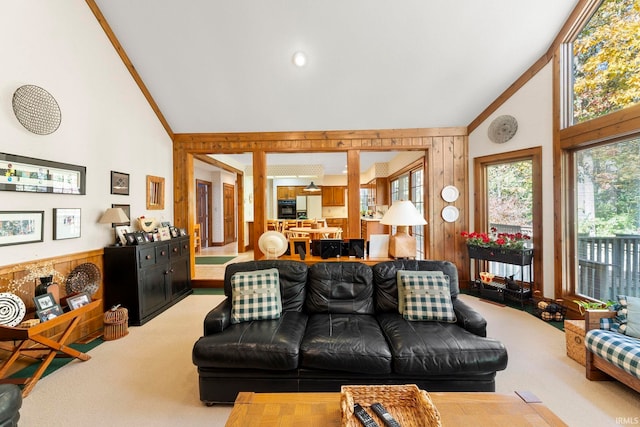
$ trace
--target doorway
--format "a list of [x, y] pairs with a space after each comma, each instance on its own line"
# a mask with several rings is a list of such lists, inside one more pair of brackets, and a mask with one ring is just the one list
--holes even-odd
[[212, 244], [211, 239], [212, 220], [211, 216], [212, 204], [212, 182], [201, 180], [196, 180], [196, 223], [200, 224], [200, 230], [201, 236], [200, 236], [202, 247], [208, 247]]

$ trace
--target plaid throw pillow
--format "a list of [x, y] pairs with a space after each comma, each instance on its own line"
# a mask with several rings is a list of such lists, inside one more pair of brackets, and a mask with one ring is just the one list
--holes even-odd
[[398, 275], [398, 293], [403, 295], [404, 308], [401, 313], [405, 319], [412, 321], [429, 321], [456, 322], [456, 318], [451, 299], [449, 284], [446, 276], [415, 274], [425, 272], [412, 272], [406, 271]]
[[237, 272], [231, 277], [232, 299], [231, 323], [234, 324], [247, 321], [257, 320], [276, 319], [281, 316], [282, 308], [278, 270], [274, 267], [273, 269], [261, 270], [246, 272]]

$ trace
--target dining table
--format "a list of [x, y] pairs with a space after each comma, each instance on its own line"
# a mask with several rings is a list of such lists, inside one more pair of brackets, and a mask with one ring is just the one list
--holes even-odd
[[340, 227], [322, 227], [318, 228], [308, 227], [292, 227], [287, 229], [288, 231], [310, 235], [311, 240], [316, 240], [320, 238], [325, 235], [329, 236], [334, 235], [342, 230]]

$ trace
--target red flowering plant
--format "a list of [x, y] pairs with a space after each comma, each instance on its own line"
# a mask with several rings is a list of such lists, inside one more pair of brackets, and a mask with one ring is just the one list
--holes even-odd
[[519, 250], [524, 249], [527, 243], [531, 241], [531, 236], [520, 232], [514, 233], [498, 233], [496, 228], [492, 227], [490, 233], [467, 232], [465, 231], [461, 232], [462, 237], [466, 238], [466, 244], [470, 246], [475, 246], [489, 248], [497, 248]]

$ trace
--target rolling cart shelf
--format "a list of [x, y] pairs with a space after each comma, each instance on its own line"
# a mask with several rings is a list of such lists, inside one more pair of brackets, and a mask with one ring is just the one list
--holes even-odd
[[531, 286], [522, 286], [517, 289], [510, 289], [503, 283], [498, 282], [484, 283], [481, 280], [477, 279], [473, 282], [475, 288], [478, 289], [479, 294], [481, 297], [497, 301], [504, 301], [505, 299], [518, 302], [524, 307], [524, 302], [530, 300], [532, 296]]

